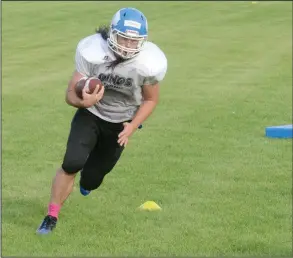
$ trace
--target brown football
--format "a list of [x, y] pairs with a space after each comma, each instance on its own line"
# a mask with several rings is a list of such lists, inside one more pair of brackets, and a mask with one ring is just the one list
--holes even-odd
[[96, 87], [97, 87], [101, 88], [102, 84], [101, 80], [95, 77], [91, 77], [87, 78], [83, 78], [78, 81], [75, 87], [75, 89], [76, 93], [79, 98], [83, 99], [82, 92], [84, 87], [87, 87], [88, 89], [88, 91], [87, 92], [91, 94], [93, 93]]

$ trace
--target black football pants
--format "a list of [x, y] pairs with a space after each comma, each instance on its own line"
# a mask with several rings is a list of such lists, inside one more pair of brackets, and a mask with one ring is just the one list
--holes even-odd
[[66, 151], [63, 162], [62, 167], [65, 172], [69, 174], [74, 174], [81, 170], [80, 185], [87, 190], [93, 190], [99, 187], [101, 184], [105, 175], [111, 171], [119, 159], [124, 148], [117, 143], [118, 135], [123, 129], [123, 123], [110, 123], [99, 118], [86, 109], [78, 109], [72, 120], [70, 133], [68, 138]]

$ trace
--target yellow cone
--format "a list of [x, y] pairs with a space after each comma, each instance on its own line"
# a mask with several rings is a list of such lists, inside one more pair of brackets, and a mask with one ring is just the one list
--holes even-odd
[[148, 201], [144, 203], [138, 208], [140, 210], [153, 211], [161, 210], [161, 207], [153, 201]]

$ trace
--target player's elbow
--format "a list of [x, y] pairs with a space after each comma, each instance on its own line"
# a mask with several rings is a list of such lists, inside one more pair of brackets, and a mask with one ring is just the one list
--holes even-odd
[[67, 90], [65, 96], [65, 101], [68, 105], [72, 106], [76, 106], [74, 102], [74, 99], [71, 93], [73, 93]]
[[151, 100], [153, 102], [155, 106], [159, 103], [159, 97], [158, 96], [156, 97]]
[[70, 104], [69, 93], [67, 89], [65, 95], [65, 101], [69, 106]]
[[67, 96], [65, 97], [65, 101], [68, 105], [72, 105], [71, 104]]
[[146, 101], [147, 100], [157, 105], [159, 102], [159, 93], [157, 92], [153, 93], [155, 94], [150, 94], [146, 97]]
[[144, 99], [144, 101], [145, 103], [149, 103], [155, 107], [159, 102], [159, 98], [147, 98], [149, 99]]

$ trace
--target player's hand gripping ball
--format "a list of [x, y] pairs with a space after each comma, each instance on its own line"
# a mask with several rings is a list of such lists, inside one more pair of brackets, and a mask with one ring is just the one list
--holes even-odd
[[83, 99], [83, 93], [82, 93], [84, 88], [85, 88], [87, 93], [92, 94], [96, 88], [97, 87], [99, 87], [98, 94], [100, 90], [101, 90], [103, 85], [100, 79], [99, 79], [95, 77], [91, 77], [87, 78], [88, 77], [82, 77], [77, 83], [75, 87], [75, 89], [77, 96], [81, 99]]

